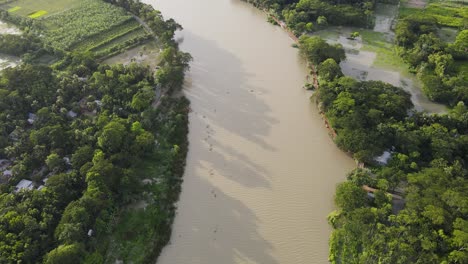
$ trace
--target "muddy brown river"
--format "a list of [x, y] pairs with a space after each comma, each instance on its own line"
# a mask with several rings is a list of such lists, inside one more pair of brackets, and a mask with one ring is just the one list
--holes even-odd
[[184, 29], [178, 36], [181, 42], [181, 49], [191, 53], [194, 58], [184, 91], [191, 101], [190, 130], [189, 137], [190, 145], [185, 176], [170, 244], [166, 246], [158, 260], [158, 264], [223, 264], [246, 263], [276, 264], [327, 263], [330, 229], [326, 220], [327, 215], [334, 209], [333, 202], [335, 187], [355, 165], [354, 161], [339, 150], [331, 140], [314, 104], [310, 103], [310, 94], [302, 89], [306, 74], [305, 64], [299, 57], [286, 33], [266, 22], [266, 16], [246, 3], [235, 0], [145, 0], [163, 13], [166, 18], [173, 18], [183, 25]]

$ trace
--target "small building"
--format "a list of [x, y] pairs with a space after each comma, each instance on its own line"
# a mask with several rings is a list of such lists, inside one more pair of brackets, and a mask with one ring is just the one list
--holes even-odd
[[383, 151], [385, 152], [380, 156], [376, 157], [375, 160], [376, 161], [381, 164], [386, 165], [387, 165], [387, 164], [390, 159], [392, 155], [391, 152], [387, 151]]
[[69, 157], [64, 157], [63, 159], [66, 164], [66, 165], [71, 166], [72, 165], [71, 161]]
[[41, 190], [46, 187], [44, 185], [40, 185], [37, 190]]
[[0, 159], [0, 170], [4, 170], [8, 168], [11, 164], [11, 161], [6, 159]]
[[4, 172], [3, 170], [3, 175], [4, 177], [8, 177], [8, 178], [13, 176], [13, 172], [10, 170], [5, 170]]
[[20, 181], [16, 186], [15, 192], [18, 192], [22, 190], [31, 190], [35, 187], [34, 186], [32, 181], [23, 179], [23, 180]]
[[77, 117], [78, 114], [75, 112], [71, 110], [67, 112], [67, 116], [71, 118], [73, 118]]
[[30, 125], [31, 125], [37, 120], [37, 116], [36, 115], [32, 113], [28, 113], [28, 118], [27, 120]]

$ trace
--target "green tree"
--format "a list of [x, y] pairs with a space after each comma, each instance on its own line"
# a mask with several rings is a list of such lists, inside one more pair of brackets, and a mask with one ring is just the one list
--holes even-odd
[[104, 127], [102, 132], [98, 139], [98, 146], [107, 152], [114, 153], [119, 151], [123, 144], [126, 136], [126, 129], [124, 125], [119, 122], [115, 121], [111, 121]]
[[82, 244], [75, 243], [70, 245], [61, 245], [49, 252], [45, 257], [44, 264], [61, 264], [65, 263], [72, 264], [78, 264], [82, 261], [84, 253], [84, 248]]

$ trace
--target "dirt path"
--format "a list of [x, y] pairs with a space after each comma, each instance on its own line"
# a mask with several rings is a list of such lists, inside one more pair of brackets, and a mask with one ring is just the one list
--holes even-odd
[[421, 9], [426, 7], [427, 3], [427, 0], [408, 0], [405, 4], [404, 2], [404, 6], [412, 8], [417, 8]]

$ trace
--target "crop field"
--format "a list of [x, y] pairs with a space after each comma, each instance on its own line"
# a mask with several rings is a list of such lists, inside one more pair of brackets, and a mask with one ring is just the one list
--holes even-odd
[[73, 50], [84, 51], [91, 50], [99, 46], [103, 45], [113, 39], [115, 39], [130, 33], [133, 31], [143, 28], [136, 20], [132, 19], [125, 22], [115, 26], [109, 30], [103, 33], [92, 36], [82, 41], [77, 43], [71, 47]]
[[106, 52], [118, 53], [118, 51], [122, 51], [128, 46], [135, 46], [135, 44], [148, 38], [149, 33], [129, 14], [123, 9], [99, 0], [16, 0], [12, 1], [0, 0], [0, 8], [6, 10], [12, 14], [24, 17], [28, 17], [37, 21], [41, 27], [41, 33], [46, 44], [60, 50], [92, 51], [102, 56], [107, 55]]
[[[0, 1], [1, 8], [20, 16], [34, 18], [43, 18], [63, 11], [74, 7], [83, 1], [77, 0], [28, 0]], [[38, 16], [39, 15], [42, 10], [42, 15]], [[37, 15], [32, 17], [33, 14]]]
[[468, 5], [459, 4], [452, 2], [445, 2], [433, 1], [424, 8], [420, 9], [407, 7], [403, 4], [400, 8], [400, 17], [403, 18], [410, 15], [415, 14], [420, 14], [426, 16], [432, 16], [436, 18], [440, 26], [454, 27], [458, 28], [463, 26], [464, 20], [468, 20]]
[[125, 46], [132, 47], [144, 40], [148, 39], [151, 36], [142, 28], [137, 29], [129, 33], [116, 38], [109, 41], [90, 50], [99, 55], [103, 55], [112, 54], [121, 49]]

